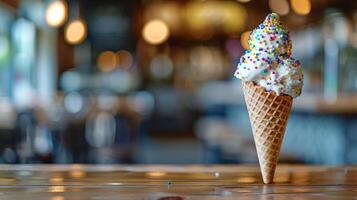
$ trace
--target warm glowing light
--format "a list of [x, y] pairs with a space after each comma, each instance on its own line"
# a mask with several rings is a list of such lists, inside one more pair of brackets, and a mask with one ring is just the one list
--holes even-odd
[[57, 1], [52, 2], [47, 8], [45, 15], [46, 22], [51, 26], [54, 27], [62, 26], [67, 19], [67, 5], [64, 1], [60, 0], [55, 0]]
[[142, 32], [142, 35], [146, 42], [147, 42], [151, 44], [156, 45], [160, 44], [164, 42], [168, 39], [170, 33], [169, 29], [167, 25], [164, 21], [160, 20], [152, 20], [145, 24], [145, 25]]
[[223, 29], [224, 32], [231, 35], [236, 35], [241, 32], [244, 28], [246, 24], [247, 20], [247, 12], [245, 7], [238, 3], [233, 1], [209, 1], [201, 2], [193, 1], [187, 5], [185, 10], [184, 15], [187, 25], [191, 32], [192, 36], [198, 36], [195, 38], [200, 38], [202, 34], [204, 36], [207, 36], [202, 39], [208, 38], [214, 34], [215, 30]]
[[195, 1], [191, 1], [185, 6], [184, 13], [183, 11], [184, 17], [183, 15], [186, 24], [190, 31], [190, 34], [196, 39], [207, 40], [211, 38], [214, 34], [214, 28], [209, 24], [210, 20], [206, 17], [207, 13], [203, 7], [203, 3], [201, 2]]
[[237, 177], [237, 182], [242, 183], [253, 183], [257, 181], [256, 178], [252, 177], [239, 177], [238, 179]]
[[132, 66], [133, 62], [133, 58], [131, 54], [129, 54], [131, 53], [125, 50], [121, 50], [116, 53], [117, 59], [117, 63], [119, 67], [120, 68], [124, 69], [128, 69]]
[[290, 10], [289, 4], [287, 0], [269, 0], [269, 6], [272, 11], [282, 16], [284, 16], [288, 14]]
[[150, 177], [156, 178], [165, 176], [167, 174], [164, 172], [158, 172], [154, 171], [152, 172], [147, 172], [146, 175]]
[[228, 2], [222, 2], [220, 14], [221, 16], [221, 22], [226, 33], [231, 34], [237, 34], [243, 30], [244, 30], [247, 19], [247, 13], [246, 8], [235, 2], [231, 2], [227, 1]]
[[64, 179], [61, 177], [53, 177], [49, 179], [50, 183], [54, 184], [58, 184], [63, 182]]
[[84, 41], [87, 35], [87, 29], [85, 23], [81, 20], [75, 20], [71, 22], [70, 22], [66, 28], [65, 33], [65, 38], [68, 43], [73, 44], [78, 44]]
[[306, 15], [310, 13], [311, 9], [311, 0], [291, 0], [291, 6], [295, 13], [299, 14], [300, 15]]
[[181, 18], [181, 10], [180, 5], [178, 2], [172, 1], [158, 1], [156, 2], [150, 3], [146, 8], [145, 10], [144, 17], [145, 22], [154, 19], [159, 19], [164, 21], [169, 27], [171, 31], [172, 29], [172, 34], [180, 32], [179, 31], [181, 21], [180, 16]]
[[84, 170], [82, 165], [77, 164], [73, 164], [72, 166], [71, 164], [71, 171], [69, 171], [69, 175], [74, 178], [81, 178], [85, 176], [86, 174], [86, 172]]
[[53, 200], [64, 200], [66, 199], [62, 196], [54, 196], [50, 199]]
[[197, 1], [191, 1], [191, 2], [187, 4], [184, 14], [186, 22], [190, 29], [195, 32], [198, 31], [207, 31], [207, 27], [209, 23], [206, 17], [207, 13], [203, 8], [203, 4]]
[[87, 174], [83, 171], [70, 171], [69, 173], [71, 177], [76, 178], [81, 178], [85, 176]]
[[104, 51], [106, 52], [102, 52], [97, 58], [97, 65], [100, 70], [104, 72], [106, 72], [111, 71], [115, 69], [117, 65], [117, 57], [114, 52], [108, 51]]
[[65, 187], [61, 185], [58, 185], [54, 186], [50, 186], [49, 188], [49, 192], [55, 192], [53, 193], [64, 192], [65, 191]]
[[241, 39], [241, 44], [244, 49], [249, 49], [248, 40], [249, 40], [250, 32], [251, 31], [247, 31], [243, 33], [242, 32]]

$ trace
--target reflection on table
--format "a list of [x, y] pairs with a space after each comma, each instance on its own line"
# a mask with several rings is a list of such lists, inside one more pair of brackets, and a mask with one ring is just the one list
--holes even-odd
[[356, 185], [357, 177], [357, 168], [352, 166], [340, 167], [311, 166], [303, 165], [282, 165], [278, 166], [275, 178], [275, 183], [271, 185], [263, 185], [258, 166], [254, 165], [214, 165], [210, 166], [194, 165], [183, 166], [155, 165], [142, 166], [138, 165], [104, 165], [100, 166], [92, 165], [0, 165], [0, 190], [2, 199], [86, 199], [171, 199], [234, 199], [238, 197], [242, 199], [341, 199], [351, 199], [357, 195]]

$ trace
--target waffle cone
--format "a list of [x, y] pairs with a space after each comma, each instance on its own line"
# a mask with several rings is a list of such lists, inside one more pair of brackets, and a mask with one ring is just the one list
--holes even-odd
[[256, 85], [252, 82], [243, 82], [242, 84], [243, 88], [251, 125], [258, 156], [259, 162], [264, 183], [272, 183], [273, 181], [275, 170], [279, 157], [282, 142], [285, 130], [292, 104], [292, 97], [287, 95], [277, 95], [273, 92], [267, 92], [261, 87]]

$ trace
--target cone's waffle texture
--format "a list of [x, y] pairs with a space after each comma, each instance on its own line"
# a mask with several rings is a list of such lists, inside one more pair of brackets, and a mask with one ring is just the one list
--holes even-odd
[[244, 94], [254, 138], [264, 183], [272, 183], [273, 181], [275, 170], [279, 157], [281, 145], [292, 104], [292, 97], [287, 95], [281, 95], [277, 96], [274, 92], [267, 92], [261, 87], [256, 85], [252, 82], [242, 82]]

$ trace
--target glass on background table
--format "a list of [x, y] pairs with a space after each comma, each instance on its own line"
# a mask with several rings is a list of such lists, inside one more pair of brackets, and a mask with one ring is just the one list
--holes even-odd
[[77, 199], [147, 199], [152, 200], [207, 199], [297, 199], [355, 199], [357, 195], [357, 166], [341, 166], [337, 167], [296, 165], [278, 165], [274, 184], [266, 185], [262, 183], [259, 167], [255, 165], [186, 165], [182, 166], [173, 165], [76, 165], [0, 165], [0, 199], [49, 199], [54, 200]]

